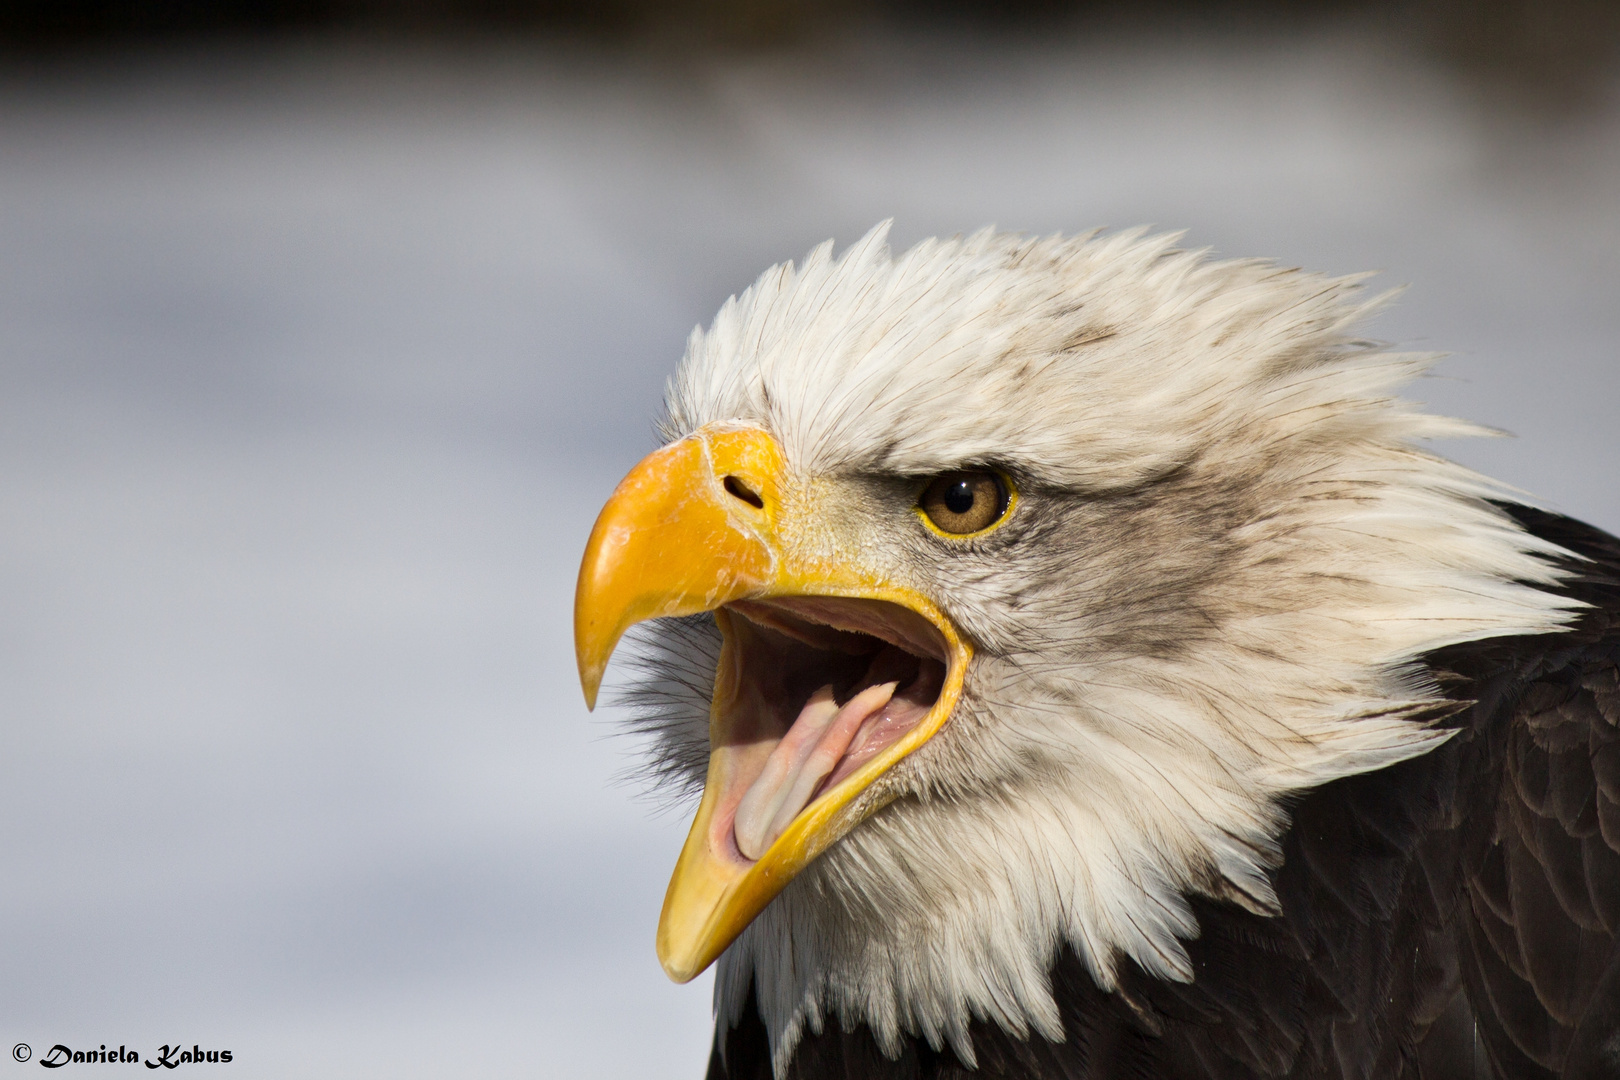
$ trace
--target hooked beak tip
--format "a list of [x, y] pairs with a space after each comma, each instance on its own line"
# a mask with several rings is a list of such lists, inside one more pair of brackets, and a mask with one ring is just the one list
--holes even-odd
[[599, 666], [588, 667], [582, 664], [579, 673], [581, 687], [588, 711], [593, 711], [596, 705], [603, 676], [603, 672]]

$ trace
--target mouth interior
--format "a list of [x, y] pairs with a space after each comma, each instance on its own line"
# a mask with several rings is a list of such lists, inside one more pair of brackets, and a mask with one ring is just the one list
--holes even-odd
[[718, 839], [747, 861], [757, 860], [805, 808], [918, 725], [939, 699], [946, 671], [947, 645], [940, 631], [924, 617], [896, 603], [860, 598], [790, 597], [727, 604], [735, 681], [717, 736], [735, 754], [737, 770], [728, 780], [716, 824]]

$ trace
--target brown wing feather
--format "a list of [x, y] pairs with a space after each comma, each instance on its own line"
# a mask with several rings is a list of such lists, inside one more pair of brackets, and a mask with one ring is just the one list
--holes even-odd
[[1620, 542], [1571, 520], [1514, 508], [1531, 529], [1587, 557], [1569, 591], [1592, 606], [1572, 633], [1451, 651], [1436, 661], [1465, 678], [1477, 703], [1466, 720], [1474, 749], [1466, 765], [1473, 794], [1462, 829], [1465, 897], [1456, 939], [1467, 998], [1496, 1076], [1502, 1080], [1549, 1077], [1620, 1077], [1620, 763], [1620, 586]]

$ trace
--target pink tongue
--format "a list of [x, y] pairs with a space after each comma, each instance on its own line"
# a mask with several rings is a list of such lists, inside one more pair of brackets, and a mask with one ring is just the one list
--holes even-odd
[[898, 684], [889, 682], [867, 687], [839, 708], [834, 700], [832, 686], [825, 686], [813, 693], [791, 728], [771, 753], [763, 769], [741, 800], [734, 821], [734, 832], [739, 850], [747, 859], [758, 860], [810, 800], [820, 782], [833, 771], [865, 721], [888, 704]]

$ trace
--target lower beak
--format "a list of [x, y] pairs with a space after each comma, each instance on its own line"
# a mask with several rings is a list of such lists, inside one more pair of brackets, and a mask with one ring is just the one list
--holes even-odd
[[[575, 651], [588, 704], [593, 705], [608, 659], [627, 628], [646, 619], [713, 611], [724, 639], [711, 702], [709, 767], [701, 801], [666, 894], [657, 936], [658, 957], [671, 978], [684, 983], [703, 971], [802, 869], [883, 803], [873, 799], [854, 802], [880, 776], [939, 731], [958, 699], [971, 650], [941, 611], [925, 597], [862, 569], [858, 553], [806, 554], [790, 540], [816, 523], [784, 520], [783, 491], [791, 483], [779, 444], [762, 430], [706, 428], [647, 457], [630, 472], [608, 500], [593, 529], [581, 567], [575, 605]], [[942, 689], [925, 717], [901, 737], [811, 800], [755, 861], [742, 856], [732, 834], [737, 802], [772, 747], [750, 732], [737, 701], [744, 685], [736, 615], [722, 608], [735, 602], [786, 597], [837, 597], [899, 606], [916, 625], [907, 634], [928, 638], [945, 671]]]

